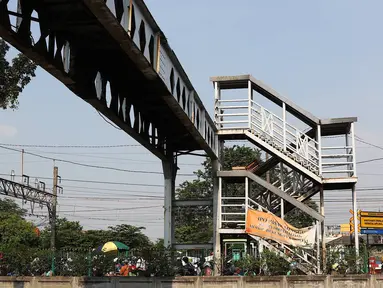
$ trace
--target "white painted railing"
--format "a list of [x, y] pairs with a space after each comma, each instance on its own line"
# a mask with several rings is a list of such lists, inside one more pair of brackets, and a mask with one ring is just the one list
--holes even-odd
[[309, 137], [303, 132], [291, 125], [275, 114], [253, 101], [251, 101], [251, 116], [250, 131], [257, 136], [261, 138], [276, 148], [288, 154], [292, 158], [309, 168], [312, 172], [319, 173], [318, 142], [314, 139]]
[[218, 129], [225, 130], [235, 130], [240, 129], [249, 130], [255, 135], [301, 164], [306, 167], [311, 171], [318, 175], [319, 173], [319, 145], [317, 141], [284, 120], [275, 114], [254, 101], [246, 99], [235, 99], [233, 100], [219, 100], [216, 109], [215, 121]]
[[348, 176], [354, 176], [355, 172], [354, 153], [353, 154], [354, 146], [326, 146], [322, 148], [322, 173], [326, 179], [328, 174], [331, 179], [336, 174], [340, 175], [345, 174]]

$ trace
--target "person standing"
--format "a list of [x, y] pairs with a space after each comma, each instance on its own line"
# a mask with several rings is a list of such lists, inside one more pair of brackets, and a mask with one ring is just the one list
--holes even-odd
[[128, 261], [125, 260], [124, 262], [124, 266], [121, 267], [120, 271], [120, 275], [123, 276], [129, 276], [130, 268]]

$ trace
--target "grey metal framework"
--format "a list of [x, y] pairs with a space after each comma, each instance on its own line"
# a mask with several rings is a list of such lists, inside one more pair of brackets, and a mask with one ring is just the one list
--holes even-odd
[[42, 191], [42, 190], [25, 185], [12, 181], [6, 179], [0, 178], [0, 194], [17, 198], [22, 200], [31, 202], [39, 205], [41, 208], [46, 205], [50, 214], [51, 210], [54, 198], [54, 195], [50, 193]]
[[[316, 251], [304, 251], [304, 255], [295, 255], [301, 260], [299, 264], [302, 271], [309, 274], [319, 272], [321, 267], [319, 251], [322, 251], [322, 259], [325, 259], [324, 224], [324, 190], [349, 189], [353, 191], [353, 205], [356, 210], [355, 185], [357, 181], [356, 172], [354, 123], [358, 120], [354, 117], [348, 118], [320, 119], [314, 116], [250, 75], [211, 77], [215, 90], [214, 120], [218, 130], [218, 145], [222, 146], [225, 141], [238, 140], [247, 140], [272, 157], [251, 169], [224, 171], [217, 171], [218, 187], [215, 197], [215, 226], [217, 230], [214, 243], [216, 258], [221, 254], [220, 248], [221, 238], [228, 234], [241, 234], [245, 236], [245, 226], [247, 210], [251, 208], [266, 211], [282, 217], [294, 208], [299, 209], [313, 217], [321, 228], [321, 233], [317, 235], [317, 244]], [[283, 255], [287, 245], [276, 243], [257, 238], [259, 245], [277, 251]], [[320, 193], [320, 214], [302, 203], [317, 194]], [[233, 183], [242, 183], [243, 193], [239, 196], [228, 195], [227, 187]], [[276, 167], [279, 174], [276, 180], [267, 182], [263, 176]], [[358, 237], [354, 237], [358, 248]], [[236, 90], [232, 94], [229, 90]]]

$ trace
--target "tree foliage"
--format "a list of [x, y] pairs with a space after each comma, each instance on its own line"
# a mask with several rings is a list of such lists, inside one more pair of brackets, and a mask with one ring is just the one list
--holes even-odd
[[266, 275], [270, 276], [279, 275], [285, 275], [291, 269], [288, 262], [283, 258], [274, 252], [266, 249], [257, 257], [253, 256], [246, 256], [239, 260], [234, 263], [236, 267], [239, 267], [245, 272], [249, 275]]
[[0, 199], [0, 213], [8, 214], [8, 215], [12, 214], [16, 215], [20, 217], [24, 217], [27, 211], [24, 209], [23, 209], [16, 203], [10, 199], [4, 198], [5, 199]]
[[[139, 247], [143, 248], [151, 245], [149, 238], [143, 233], [144, 227], [137, 227], [125, 224], [109, 227], [105, 230], [87, 230], [85, 231], [78, 221], [69, 221], [65, 218], [58, 218], [56, 224], [56, 229], [57, 233], [56, 240], [56, 248], [59, 250], [63, 250], [78, 249], [87, 251], [87, 250], [95, 248], [109, 241], [118, 241], [123, 243], [132, 249]], [[46, 249], [50, 247], [50, 239], [51, 231], [48, 226], [41, 234], [41, 242], [42, 248]]]
[[[56, 230], [57, 234], [56, 241], [56, 263], [57, 275], [87, 275], [88, 264], [90, 260], [92, 266], [98, 268], [93, 272], [99, 275], [103, 275], [114, 267], [113, 261], [114, 255], [99, 255], [90, 257], [89, 254], [93, 249], [98, 247], [109, 241], [119, 241], [124, 243], [132, 249], [137, 248], [149, 248], [153, 245], [150, 240], [143, 232], [144, 228], [124, 224], [110, 227], [105, 230], [84, 230], [78, 221], [69, 221], [64, 218], [57, 218], [56, 223]], [[39, 237], [35, 230], [36, 228], [32, 223], [23, 218], [26, 211], [18, 206], [14, 201], [7, 199], [0, 199], [0, 275], [6, 275], [10, 273], [18, 275], [40, 275], [50, 270], [52, 255], [50, 248], [50, 241], [51, 233], [49, 225], [42, 231]]]
[[[292, 225], [297, 228], [302, 228], [310, 226], [314, 223], [315, 219], [313, 218], [309, 215], [303, 212], [299, 209], [298, 208], [294, 208], [288, 213], [286, 215], [284, 219], [286, 221]], [[315, 210], [316, 211], [318, 211], [318, 205], [312, 200], [310, 199], [304, 202], [308, 207], [309, 207]]]
[[4, 40], [0, 39], [0, 107], [4, 109], [10, 108], [13, 109], [17, 109], [19, 104], [18, 97], [25, 87], [32, 79], [35, 75], [36, 65], [24, 55], [20, 53], [16, 57], [12, 59], [12, 63], [8, 62], [6, 57], [8, 52], [10, 48]]

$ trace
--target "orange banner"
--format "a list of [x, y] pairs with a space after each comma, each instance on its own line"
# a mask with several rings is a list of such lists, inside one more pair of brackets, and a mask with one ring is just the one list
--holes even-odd
[[249, 209], [247, 213], [246, 222], [246, 233], [251, 235], [273, 240], [278, 242], [296, 247], [311, 247], [315, 244], [316, 226], [309, 227], [300, 229], [294, 227], [282, 219], [270, 213], [267, 213], [255, 210]]

